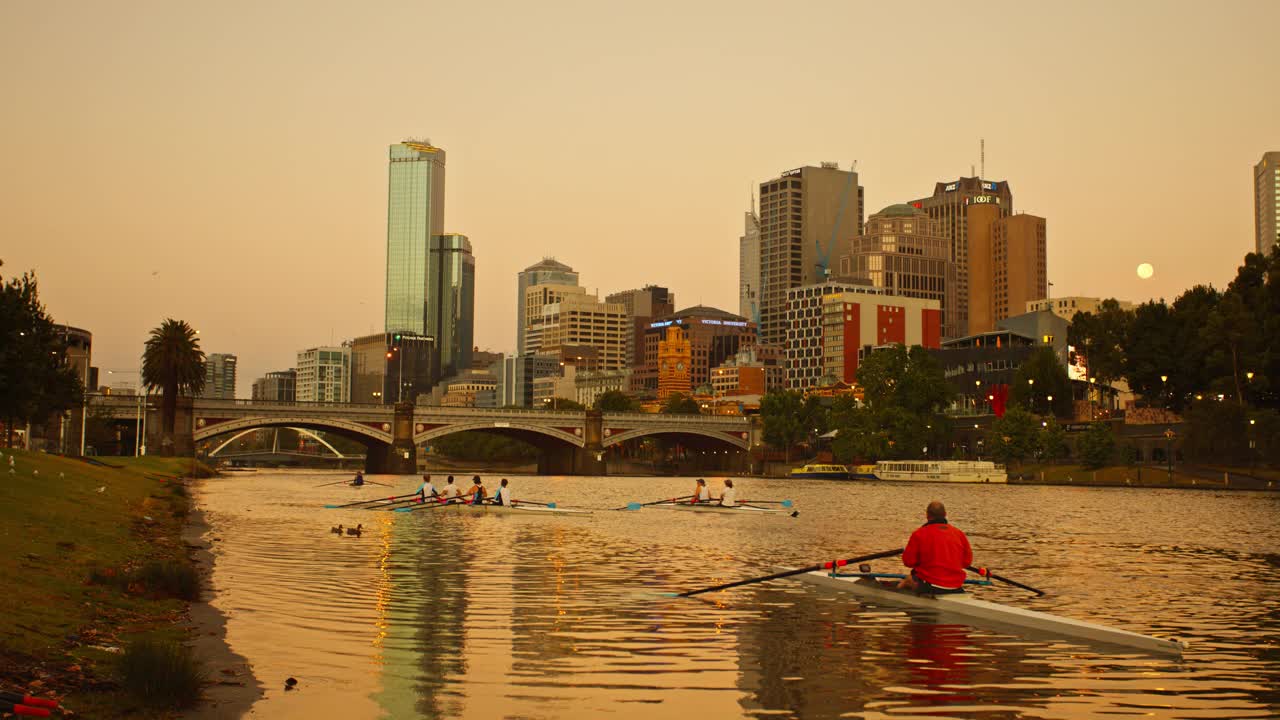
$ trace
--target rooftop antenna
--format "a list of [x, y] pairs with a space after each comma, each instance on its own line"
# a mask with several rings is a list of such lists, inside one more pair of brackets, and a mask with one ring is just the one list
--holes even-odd
[[971, 177], [975, 175], [976, 174], [976, 170], [974, 165], [972, 163], [970, 167], [971, 168], [970, 173]]
[[985, 178], [985, 138], [980, 138], [980, 167], [981, 171], [980, 180]]

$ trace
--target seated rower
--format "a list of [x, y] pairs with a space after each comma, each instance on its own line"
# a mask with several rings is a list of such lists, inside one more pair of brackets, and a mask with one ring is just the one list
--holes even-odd
[[467, 503], [475, 505], [483, 504], [487, 497], [487, 493], [485, 488], [482, 483], [480, 476], [473, 476], [473, 487], [469, 489], [467, 497]]
[[732, 480], [727, 478], [724, 482], [724, 488], [721, 495], [719, 505], [726, 507], [736, 507], [736, 491]]
[[689, 502], [692, 504], [707, 502], [711, 501], [710, 491], [704, 478], [698, 478], [696, 482], [695, 492], [692, 498]]
[[511, 498], [511, 492], [508, 486], [508, 480], [504, 477], [501, 481], [500, 486], [495, 493], [492, 505], [513, 506], [514, 502]]
[[363, 486], [365, 483], [363, 475], [361, 471], [357, 471], [357, 472], [350, 485], [356, 487]]
[[972, 551], [965, 533], [948, 524], [945, 507], [941, 501], [933, 501], [927, 506], [926, 513], [927, 523], [912, 533], [902, 556], [903, 564], [911, 569], [909, 576], [900, 581], [899, 588], [913, 590], [920, 594], [938, 594], [962, 592], [967, 568], [973, 561]]
[[429, 499], [434, 499], [439, 496], [439, 492], [433, 485], [430, 474], [423, 474], [423, 482], [417, 490], [419, 497], [419, 502], [424, 502]]

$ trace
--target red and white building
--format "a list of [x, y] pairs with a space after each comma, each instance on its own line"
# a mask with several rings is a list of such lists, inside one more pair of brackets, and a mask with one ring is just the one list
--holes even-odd
[[867, 285], [829, 282], [793, 288], [788, 291], [788, 320], [786, 354], [787, 388], [795, 390], [806, 390], [817, 386], [824, 375], [829, 375], [842, 382], [854, 384], [860, 360], [875, 347], [896, 344], [939, 349], [941, 342], [941, 305], [937, 299], [914, 298], [888, 294], [882, 289]]

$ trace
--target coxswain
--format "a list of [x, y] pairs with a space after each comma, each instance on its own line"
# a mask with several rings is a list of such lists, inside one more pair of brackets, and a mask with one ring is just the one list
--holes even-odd
[[352, 486], [359, 487], [364, 485], [365, 483], [363, 475], [361, 471], [358, 471], [350, 484]]
[[720, 505], [727, 507], [736, 507], [736, 491], [731, 479], [724, 480], [724, 487], [720, 499]]
[[508, 486], [508, 480], [504, 478], [500, 481], [500, 486], [496, 491], [493, 500], [494, 505], [513, 506], [514, 502], [511, 497], [511, 492]]
[[902, 556], [903, 564], [911, 569], [910, 574], [899, 583], [900, 588], [913, 590], [921, 594], [936, 594], [962, 592], [967, 568], [973, 561], [972, 551], [966, 534], [948, 523], [945, 507], [942, 502], [936, 500], [929, 503], [926, 510], [927, 523], [912, 533]]
[[698, 478], [696, 482], [695, 491], [689, 504], [693, 504], [711, 501], [710, 491], [706, 484], [705, 478]]
[[482, 483], [480, 476], [477, 475], [473, 477], [473, 486], [468, 490], [467, 497], [467, 503], [475, 505], [483, 504], [487, 496], [486, 490]]

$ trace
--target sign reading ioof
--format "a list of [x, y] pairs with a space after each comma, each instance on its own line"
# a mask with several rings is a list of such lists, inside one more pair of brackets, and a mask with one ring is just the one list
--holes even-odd
[[979, 195], [966, 199], [966, 205], [971, 204], [1000, 204], [1000, 200], [997, 196]]

